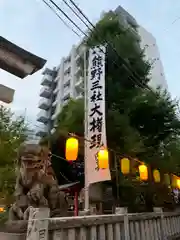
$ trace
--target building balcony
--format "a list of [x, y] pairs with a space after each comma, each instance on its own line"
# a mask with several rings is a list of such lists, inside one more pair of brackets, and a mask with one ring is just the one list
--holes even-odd
[[41, 138], [45, 137], [49, 134], [48, 133], [42, 130], [38, 130], [38, 132], [36, 132], [36, 136], [37, 136]]
[[42, 123], [47, 124], [49, 120], [50, 115], [49, 112], [49, 111], [42, 110], [38, 113], [37, 117], [37, 121]]
[[38, 128], [36, 134], [36, 136], [43, 137], [47, 136], [48, 134], [48, 126], [44, 124], [40, 123], [42, 124], [38, 124]]
[[53, 108], [54, 107], [57, 105], [58, 101], [57, 98], [52, 104]]
[[50, 100], [45, 98], [41, 98], [39, 101], [38, 106], [38, 108], [45, 110], [48, 110], [49, 109], [51, 105], [51, 101]]
[[75, 88], [78, 90], [82, 91], [84, 87], [83, 81], [83, 77], [80, 77], [80, 79], [79, 77], [75, 83]]
[[70, 75], [71, 71], [71, 66], [72, 65], [68, 64], [69, 65], [64, 67], [65, 71], [64, 70], [64, 75]]
[[53, 94], [57, 94], [59, 90], [57, 85], [57, 87], [53, 90]]
[[78, 67], [82, 67], [82, 66], [84, 63], [84, 57], [82, 52], [81, 54], [77, 54], [75, 58], [76, 66]]
[[77, 53], [75, 57], [75, 60], [78, 61], [80, 57], [81, 57], [79, 53]]
[[78, 66], [75, 70], [75, 75], [78, 76], [80, 75], [82, 71], [81, 72], [81, 67]]
[[56, 84], [59, 80], [60, 82], [60, 76], [57, 76], [54, 80], [54, 81]]
[[41, 85], [46, 86], [50, 86], [52, 84], [53, 78], [51, 75], [45, 74], [42, 79], [41, 81]]
[[70, 87], [66, 87], [65, 89], [64, 87], [61, 97], [63, 98], [67, 96], [68, 94], [69, 96], [71, 92], [71, 88]]
[[70, 100], [70, 91], [68, 90], [69, 91], [65, 91], [63, 97], [62, 101], [63, 99], [63, 101]]
[[52, 122], [53, 121], [58, 117], [59, 114], [56, 110], [55, 112], [51, 117]]
[[57, 129], [53, 128], [51, 130], [51, 134], [54, 134], [56, 130]]
[[136, 31], [133, 27], [129, 26], [131, 27], [128, 27], [128, 31], [129, 31], [133, 34], [134, 38], [138, 41], [142, 40], [141, 39], [140, 34], [139, 36], [137, 29]]
[[82, 95], [81, 93], [77, 95], [76, 98], [77, 99], [82, 99], [83, 97], [83, 93]]
[[56, 69], [55, 68], [51, 69], [49, 68], [45, 68], [43, 72], [42, 71], [42, 75], [54, 75], [56, 73]]
[[51, 94], [51, 89], [46, 87], [42, 87], [40, 91], [40, 97], [49, 98], [50, 98]]

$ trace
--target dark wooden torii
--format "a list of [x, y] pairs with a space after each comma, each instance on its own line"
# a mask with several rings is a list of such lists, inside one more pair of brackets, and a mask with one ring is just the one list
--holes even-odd
[[[25, 50], [11, 42], [1, 36], [0, 37], [0, 69], [2, 69], [12, 74], [17, 77], [21, 78], [22, 79], [28, 76], [29, 75], [31, 75], [39, 70], [45, 66], [46, 60], [39, 57]], [[13, 100], [15, 90], [3, 85], [0, 85], [0, 101], [2, 101], [6, 103], [11, 103]]]

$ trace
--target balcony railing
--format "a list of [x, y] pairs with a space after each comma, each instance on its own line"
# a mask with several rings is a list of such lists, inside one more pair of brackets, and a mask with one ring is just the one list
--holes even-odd
[[75, 87], [78, 88], [83, 89], [83, 84], [84, 86], [83, 81], [83, 77], [79, 77], [79, 79], [78, 77], [75, 83]]
[[42, 79], [41, 81], [41, 85], [46, 86], [50, 86], [52, 83], [53, 77], [50, 75], [45, 74]]
[[57, 98], [52, 104], [53, 108], [54, 107], [57, 105], [58, 101]]
[[42, 87], [40, 91], [40, 96], [46, 98], [50, 98], [51, 94], [51, 92], [50, 88], [44, 87]]
[[48, 129], [46, 125], [44, 125], [41, 129], [40, 126], [37, 132], [36, 131], [36, 136], [43, 137], [47, 136], [48, 133]]
[[38, 108], [45, 110], [48, 110], [51, 104], [51, 101], [50, 100], [45, 98], [41, 98], [39, 101], [38, 106]]
[[49, 111], [42, 110], [38, 113], [37, 117], [37, 121], [41, 122], [45, 124], [48, 123], [49, 119], [50, 116]]
[[75, 70], [75, 75], [78, 76], [80, 75], [82, 71], [81, 67], [78, 66]]

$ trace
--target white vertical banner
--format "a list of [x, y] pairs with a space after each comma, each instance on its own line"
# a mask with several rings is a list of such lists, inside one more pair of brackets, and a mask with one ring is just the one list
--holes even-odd
[[87, 185], [98, 182], [106, 181], [111, 179], [110, 171], [109, 168], [105, 169], [99, 169], [98, 164], [97, 158], [97, 154], [101, 146], [107, 147], [106, 134], [106, 128], [105, 105], [105, 55], [106, 49], [103, 45], [98, 47], [95, 47], [89, 50], [89, 64], [88, 68], [87, 91], [87, 134], [86, 138], [88, 140], [86, 144], [86, 181]]

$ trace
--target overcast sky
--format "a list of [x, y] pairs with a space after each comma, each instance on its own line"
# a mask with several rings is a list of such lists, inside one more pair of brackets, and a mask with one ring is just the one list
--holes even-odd
[[[44, 4], [41, 0], [0, 0], [0, 32], [2, 36], [37, 55], [48, 60], [46, 66], [51, 67], [59, 64], [61, 57], [65, 56], [69, 53], [71, 46], [79, 41], [78, 37], [61, 22]], [[180, 59], [179, 61], [180, 51], [179, 45], [180, 39], [180, 20], [177, 19], [180, 17], [180, 0], [153, 0], [149, 1], [143, 0], [90, 0], [75, 0], [87, 15], [91, 21], [96, 22], [103, 11], [114, 9], [119, 5], [125, 8], [129, 13], [135, 17], [139, 24], [144, 27], [156, 37], [164, 67], [166, 77], [172, 97], [180, 98], [179, 70]], [[40, 89], [41, 71], [23, 80], [17, 78], [0, 69], [0, 83], [4, 84], [16, 90], [14, 101], [11, 108], [18, 113], [24, 113], [27, 108], [26, 114], [31, 121], [35, 122], [38, 111], [37, 105], [39, 100], [38, 96]], [[69, 11], [60, 0], [56, 1], [61, 5], [76, 22], [77, 20]]]

